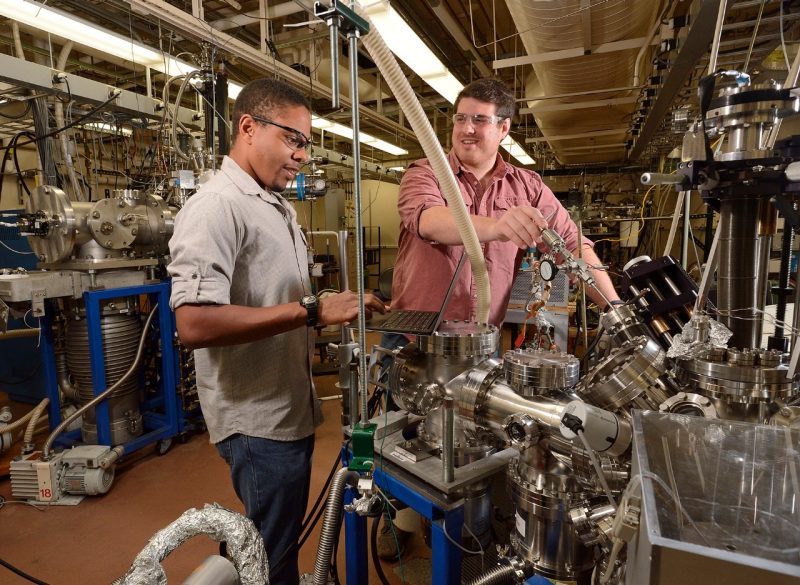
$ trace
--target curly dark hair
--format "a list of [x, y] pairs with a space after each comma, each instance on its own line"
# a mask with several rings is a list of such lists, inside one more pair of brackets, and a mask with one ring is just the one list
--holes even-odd
[[470, 98], [487, 103], [495, 104], [496, 110], [496, 115], [501, 118], [512, 118], [515, 111], [515, 101], [512, 93], [503, 82], [496, 78], [487, 78], [474, 81], [464, 87], [458, 95], [455, 102], [455, 111], [457, 111], [459, 102], [463, 98]]
[[304, 106], [310, 113], [311, 109], [310, 102], [300, 91], [283, 81], [273, 78], [261, 78], [249, 82], [242, 90], [235, 100], [232, 118], [232, 141], [235, 142], [238, 132], [238, 128], [241, 117], [246, 114], [256, 115], [267, 118], [272, 118], [279, 109], [288, 106]]

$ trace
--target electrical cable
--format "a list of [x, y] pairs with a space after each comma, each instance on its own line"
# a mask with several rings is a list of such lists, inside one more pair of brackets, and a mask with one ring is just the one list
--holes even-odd
[[8, 114], [0, 112], [0, 117], [12, 120], [20, 120], [26, 118], [30, 114], [31, 108], [31, 104], [30, 100], [25, 100], [25, 108], [21, 114], [14, 116]]
[[12, 572], [25, 579], [29, 581], [38, 585], [47, 585], [49, 584], [36, 578], [20, 570], [1, 558], [0, 559], [0, 564]]
[[18, 141], [20, 136], [27, 136], [35, 140], [35, 134], [29, 131], [25, 131], [17, 134], [10, 140], [7, 150], [12, 150], [12, 156], [16, 172], [20, 183], [27, 195], [30, 196], [31, 192], [24, 179], [22, 169], [21, 171], [18, 156]]
[[[15, 144], [16, 147], [23, 146], [30, 144], [35, 143], [58, 134], [75, 126], [99, 112], [103, 109], [110, 103], [117, 98], [119, 94], [113, 94], [113, 95], [93, 109], [61, 128], [58, 128], [47, 133], [41, 136], [36, 136], [27, 142], [24, 142], [20, 144]], [[0, 147], [0, 149], [7, 149], [11, 147], [10, 146]]]
[[12, 248], [6, 244], [4, 242], [0, 241], [0, 245], [12, 252], [21, 255], [32, 255], [35, 253], [33, 252], [25, 252], [17, 250]]
[[[377, 539], [380, 522], [380, 517], [373, 519], [370, 534], [370, 552], [373, 564], [377, 575], [382, 585], [390, 585], [383, 570], [382, 564], [377, 551]], [[385, 503], [382, 509], [381, 517], [385, 512], [388, 522], [390, 517], [388, 508]]]

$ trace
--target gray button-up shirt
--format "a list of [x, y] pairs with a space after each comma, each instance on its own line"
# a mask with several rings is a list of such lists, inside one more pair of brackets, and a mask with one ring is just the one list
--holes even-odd
[[[296, 302], [310, 291], [306, 241], [297, 223], [295, 210], [278, 194], [264, 190], [230, 158], [225, 157], [218, 173], [200, 188], [177, 215], [170, 245], [172, 261], [168, 267], [172, 280], [171, 306], [173, 310], [183, 304], [231, 304], [260, 307]], [[322, 419], [311, 376], [311, 357], [313, 353], [313, 330], [303, 327], [251, 343], [194, 350], [199, 398], [211, 441], [216, 443], [235, 433], [284, 441], [301, 439], [311, 435]]]

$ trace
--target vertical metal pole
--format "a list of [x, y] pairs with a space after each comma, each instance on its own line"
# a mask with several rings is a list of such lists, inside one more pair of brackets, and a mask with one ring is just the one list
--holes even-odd
[[443, 482], [448, 483], [454, 482], [454, 398], [450, 396], [444, 397], [442, 412], [442, 428], [443, 430], [442, 447]]
[[724, 0], [720, 3], [719, 10], [710, 54], [709, 63], [708, 75], [715, 73], [721, 37], [721, 32], [725, 16], [727, 0]]
[[[340, 108], [339, 71], [338, 39], [340, 18], [336, 16], [330, 19], [328, 23], [330, 34], [331, 76], [331, 101], [333, 110]], [[354, 70], [357, 70], [357, 57], [352, 52], [352, 37], [351, 39], [350, 67], [351, 79]], [[356, 97], [353, 102], [353, 110], [357, 110], [358, 105], [357, 92]], [[354, 137], [356, 136], [354, 127]], [[360, 168], [356, 165], [356, 169]]]
[[691, 230], [691, 191], [685, 191], [684, 204], [683, 233], [681, 248], [681, 263], [684, 269], [688, 272], [688, 260], [689, 242]]
[[359, 419], [359, 382], [358, 371], [355, 365], [351, 364], [350, 368], [349, 387], [347, 393], [349, 404], [350, 428], [354, 428]]
[[[581, 313], [583, 336], [583, 348], [584, 352], [587, 351], [589, 343], [588, 340], [587, 314], [586, 305], [586, 286], [584, 281], [580, 279], [581, 309]], [[583, 248], [582, 223], [583, 206], [581, 206], [577, 223], [578, 235], [578, 255], [581, 260], [583, 256], [582, 250]]]
[[[349, 235], [347, 230], [340, 230], [338, 233], [339, 256], [340, 284], [341, 291], [349, 290], [349, 271], [348, 248], [348, 239]], [[347, 327], [341, 326], [341, 344], [352, 343], [352, 331]]]
[[366, 335], [365, 324], [365, 296], [363, 271], [364, 267], [362, 201], [360, 168], [360, 127], [358, 106], [359, 102], [357, 59], [359, 32], [355, 29], [348, 34], [350, 55], [349, 66], [351, 90], [354, 173], [354, 199], [356, 223], [355, 229], [356, 243], [356, 272], [359, 307], [358, 315], [359, 319], [358, 331], [359, 335], [359, 367], [360, 371], [359, 390], [361, 405], [361, 424], [363, 428], [369, 424], [368, 407]]

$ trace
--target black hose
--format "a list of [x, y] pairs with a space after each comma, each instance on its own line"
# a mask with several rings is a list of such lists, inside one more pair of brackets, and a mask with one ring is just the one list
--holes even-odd
[[[383, 570], [381, 560], [378, 555], [377, 546], [377, 538], [380, 521], [380, 517], [373, 519], [372, 525], [370, 533], [370, 545], [372, 561], [379, 579], [383, 585], [390, 585]], [[387, 504], [384, 501], [384, 507], [383, 514], [386, 514], [387, 519], [385, 521], [391, 521], [389, 517], [389, 512]]]
[[29, 575], [0, 558], [0, 564], [12, 572], [25, 579], [29, 581], [38, 585], [48, 585], [47, 583]]
[[21, 136], [36, 138], [32, 132], [24, 131], [15, 135], [9, 143], [8, 147], [9, 151], [13, 149], [13, 160], [15, 168], [19, 181], [26, 193], [26, 194], [30, 196], [31, 192], [24, 179], [18, 158], [18, 141]]
[[[56, 135], [81, 123], [85, 120], [104, 109], [107, 105], [118, 97], [118, 94], [114, 94], [106, 100], [90, 111], [61, 128], [50, 131], [43, 135], [34, 137], [28, 141], [15, 146], [23, 146], [37, 142]], [[5, 147], [0, 147], [0, 149], [6, 149], [10, 148], [10, 145]]]
[[588, 361], [595, 349], [603, 333], [602, 325], [598, 325], [598, 330], [592, 341], [589, 345], [581, 359], [582, 365], [582, 370], [585, 375], [588, 371]]

